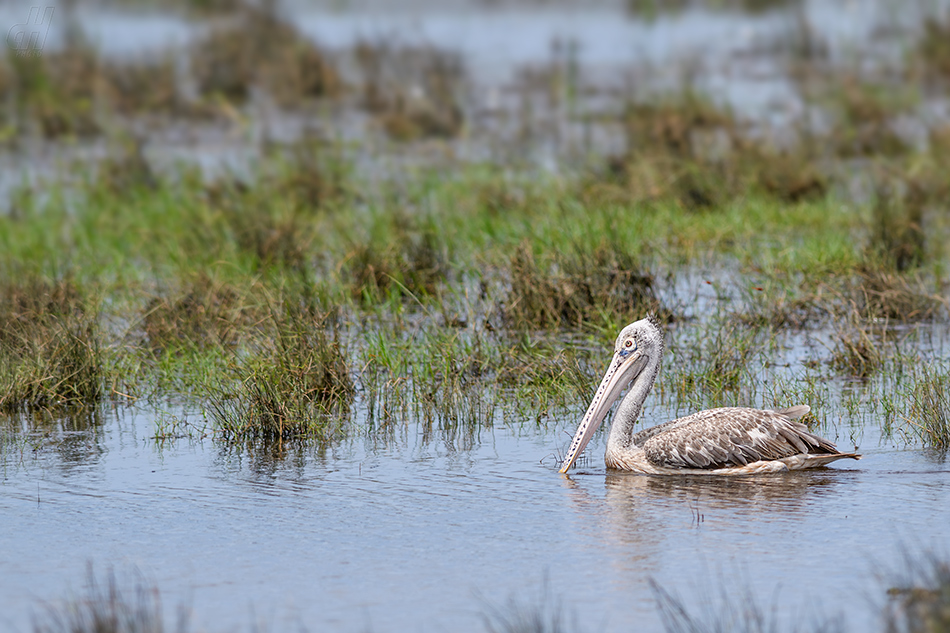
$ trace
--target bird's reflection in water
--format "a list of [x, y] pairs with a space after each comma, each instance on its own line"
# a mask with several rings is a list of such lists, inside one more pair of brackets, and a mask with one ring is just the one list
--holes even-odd
[[842, 472], [827, 471], [796, 472], [751, 477], [703, 477], [699, 476], [659, 477], [609, 472], [605, 476], [605, 505], [613, 523], [620, 525], [631, 525], [649, 521], [644, 514], [662, 522], [676, 521], [686, 516], [697, 522], [705, 521], [709, 518], [746, 520], [751, 516], [771, 520], [793, 520], [821, 498], [833, 493], [842, 480]]
[[696, 548], [695, 555], [712, 542], [738, 542], [729, 538], [708, 540], [713, 531], [722, 537], [730, 533], [742, 536], [743, 547], [748, 547], [762, 535], [761, 546], [768, 547], [775, 529], [782, 524], [796, 524], [818, 504], [837, 494], [850, 477], [840, 470], [822, 469], [769, 475], [738, 477], [690, 476], [652, 476], [608, 470], [604, 477], [603, 498], [598, 493], [596, 483], [600, 477], [564, 478], [564, 484], [579, 520], [575, 527], [594, 550], [610, 554], [607, 558], [614, 569], [621, 573], [625, 583], [642, 584], [651, 576], [665, 568], [670, 557], [677, 558], [684, 548]]

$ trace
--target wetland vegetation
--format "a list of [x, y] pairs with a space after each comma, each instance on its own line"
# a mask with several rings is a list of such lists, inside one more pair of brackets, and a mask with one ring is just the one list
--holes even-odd
[[[134, 161], [119, 160], [76, 183], [18, 189], [10, 212], [0, 217], [3, 399], [8, 412], [169, 397], [189, 402], [209, 416], [217, 438], [265, 437], [297, 435], [286, 428], [334, 428], [314, 435], [320, 442], [353, 429], [354, 398], [382, 421], [407, 410], [442, 423], [493, 424], [495, 412], [536, 420], [582, 403], [619, 326], [651, 311], [667, 323], [671, 355], [657, 391], [663, 399], [699, 407], [720, 404], [791, 405], [796, 398], [811, 402], [817, 420], [851, 420], [848, 408], [812, 393], [819, 382], [846, 383], [862, 393], [862, 412], [875, 411], [888, 396], [901, 427], [931, 446], [946, 445], [946, 425], [927, 421], [939, 402], [947, 370], [924, 344], [947, 323], [945, 203], [937, 177], [918, 176], [940, 168], [932, 148], [890, 162], [885, 182], [863, 203], [840, 192], [855, 176], [844, 174], [820, 195], [795, 200], [760, 185], [761, 149], [744, 141], [713, 165], [671, 140], [658, 156], [634, 152], [579, 176], [518, 175], [500, 167], [465, 164], [427, 168], [397, 182], [365, 183], [339, 142], [308, 139], [263, 158], [250, 179], [228, 174], [208, 182], [190, 168], [144, 178], [120, 173], [141, 168]], [[640, 113], [638, 125], [664, 131], [692, 118], [694, 99], [689, 94], [651, 115]], [[785, 357], [788, 332], [824, 341]], [[914, 185], [898, 180], [893, 170], [913, 171]]]

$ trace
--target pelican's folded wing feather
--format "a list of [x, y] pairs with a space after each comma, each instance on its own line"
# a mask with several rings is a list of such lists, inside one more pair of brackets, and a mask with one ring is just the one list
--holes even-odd
[[743, 465], [762, 460], [775, 460], [801, 454], [835, 454], [839, 452], [832, 443], [808, 431], [807, 427], [795, 419], [806, 413], [808, 408], [794, 407], [787, 410], [777, 411], [742, 408], [721, 408], [702, 411], [659, 426], [642, 436], [645, 455], [649, 462], [660, 467], [713, 469]]

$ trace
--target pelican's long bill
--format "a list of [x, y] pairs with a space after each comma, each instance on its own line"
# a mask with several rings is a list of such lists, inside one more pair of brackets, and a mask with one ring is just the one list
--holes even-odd
[[614, 356], [602, 380], [590, 405], [573, 438], [568, 452], [559, 471], [561, 473], [566, 473], [589, 442], [605, 418], [608, 411], [620, 395], [637, 377], [647, 364], [649, 357], [636, 350], [624, 356], [619, 350]]

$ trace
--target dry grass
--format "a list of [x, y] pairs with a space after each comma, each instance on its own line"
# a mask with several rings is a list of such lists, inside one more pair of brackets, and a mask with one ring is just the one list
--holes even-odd
[[822, 198], [830, 187], [830, 179], [817, 160], [815, 151], [806, 142], [776, 150], [767, 139], [752, 135], [730, 110], [717, 106], [690, 88], [681, 92], [629, 105], [623, 119], [627, 143], [627, 155], [611, 160], [609, 171], [624, 184], [636, 200], [672, 199], [688, 210], [714, 209], [751, 190], [763, 192], [783, 202], [794, 203]]
[[464, 71], [459, 57], [449, 52], [429, 47], [415, 48], [364, 42], [357, 46], [356, 53], [363, 75], [362, 105], [375, 116], [390, 137], [400, 141], [409, 141], [421, 138], [436, 137], [450, 138], [459, 135], [464, 125], [463, 112], [457, 95], [464, 77]]
[[536, 259], [530, 244], [524, 241], [512, 256], [510, 263], [511, 286], [504, 308], [505, 320], [515, 329], [577, 326], [591, 322], [626, 322], [636, 315], [658, 310], [660, 306], [655, 293], [653, 276], [621, 249], [603, 245], [590, 253], [560, 254], [540, 262]]
[[174, 58], [169, 55], [160, 57], [121, 61], [103, 61], [101, 67], [105, 97], [114, 111], [123, 115], [130, 115], [140, 113], [167, 115], [184, 113], [184, 105], [178, 86]]
[[911, 405], [908, 422], [914, 435], [918, 436], [925, 445], [944, 451], [950, 449], [950, 375], [940, 373], [932, 368], [924, 367], [920, 376], [913, 386], [911, 397]]
[[930, 15], [924, 22], [923, 29], [923, 35], [918, 45], [917, 52], [929, 73], [944, 80], [950, 79], [950, 18], [939, 19]]
[[927, 320], [938, 316], [946, 311], [947, 305], [946, 299], [930, 289], [932, 284], [917, 276], [909, 276], [874, 268], [866, 268], [859, 272], [852, 291], [854, 303], [859, 306], [861, 312], [867, 319], [882, 319], [892, 322], [910, 322]]
[[43, 137], [54, 138], [65, 136], [83, 137], [99, 134], [101, 129], [97, 114], [97, 91], [101, 81], [98, 55], [89, 45], [82, 41], [68, 42], [64, 51], [39, 55], [10, 55], [9, 60], [13, 74], [12, 89], [19, 114], [21, 133], [29, 123], [34, 123]]
[[226, 23], [213, 28], [207, 36], [194, 45], [191, 54], [191, 71], [203, 96], [216, 96], [233, 103], [242, 103], [249, 98], [253, 87], [261, 87], [279, 105], [285, 107], [299, 106], [306, 99], [336, 95], [342, 88], [341, 80], [326, 55], [297, 31], [292, 24], [279, 17], [275, 2], [269, 1], [259, 6], [246, 4]]
[[175, 295], [155, 297], [147, 304], [143, 321], [145, 334], [150, 348], [157, 353], [220, 347], [226, 349], [233, 348], [261, 316], [255, 306], [249, 306], [244, 296], [233, 286], [216, 282], [205, 274], [201, 275]]
[[394, 222], [391, 233], [387, 235], [385, 240], [377, 239], [356, 245], [346, 258], [346, 267], [351, 295], [366, 304], [377, 302], [392, 294], [404, 297], [436, 296], [448, 271], [448, 259], [444, 246], [432, 227], [416, 227], [415, 222], [401, 217]]
[[847, 322], [838, 324], [835, 331], [835, 343], [832, 352], [831, 364], [837, 370], [856, 377], [866, 378], [879, 369], [883, 364], [885, 355], [881, 350], [881, 343], [876, 340], [867, 323], [861, 320], [856, 311], [852, 311], [851, 315]]
[[0, 285], [0, 410], [10, 411], [61, 406], [81, 407], [96, 404], [103, 396], [103, 364], [97, 314], [75, 284], [68, 279], [53, 281], [30, 275], [23, 275]]

